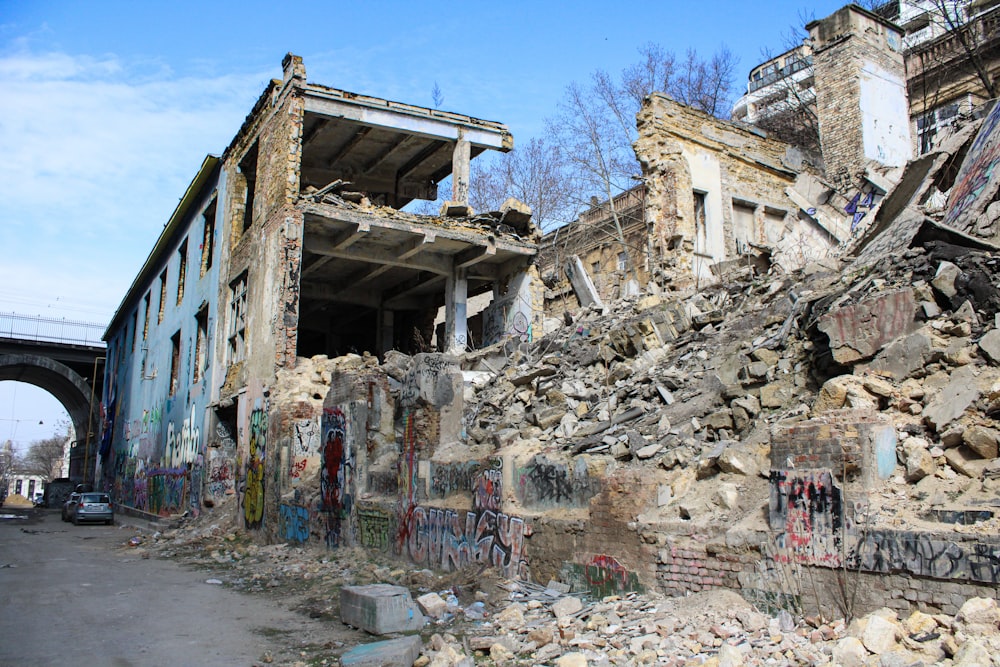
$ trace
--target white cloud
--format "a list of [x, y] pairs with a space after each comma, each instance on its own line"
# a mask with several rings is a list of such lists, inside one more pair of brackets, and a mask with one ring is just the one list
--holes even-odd
[[55, 53], [35, 54], [25, 50], [0, 57], [0, 156], [0, 243], [7, 258], [0, 267], [0, 310], [18, 310], [26, 300], [36, 302], [28, 311], [59, 310], [75, 302], [106, 317], [111, 315], [206, 154], [222, 152], [262, 90], [269, 73], [178, 78], [157, 62], [127, 63], [113, 56], [92, 57]]

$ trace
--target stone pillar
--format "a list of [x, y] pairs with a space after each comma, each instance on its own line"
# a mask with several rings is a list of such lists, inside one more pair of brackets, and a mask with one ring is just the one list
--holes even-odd
[[447, 279], [446, 288], [445, 352], [460, 353], [465, 351], [468, 341], [467, 306], [467, 293], [468, 285], [465, 269], [460, 269], [452, 272]]
[[469, 192], [471, 149], [470, 142], [464, 138], [464, 134], [460, 131], [458, 140], [453, 151], [452, 182], [453, 191], [452, 196], [452, 202], [462, 205], [467, 205], [469, 200]]

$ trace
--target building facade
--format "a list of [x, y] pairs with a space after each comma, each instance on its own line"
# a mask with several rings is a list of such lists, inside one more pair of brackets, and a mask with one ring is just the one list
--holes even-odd
[[[902, 56], [912, 150], [919, 155], [932, 149], [934, 137], [961, 117], [974, 113], [997, 96], [1000, 79], [1000, 3], [993, 0], [892, 0], [878, 5], [871, 12], [849, 5], [833, 15], [865, 17], [870, 25], [883, 24], [870, 32], [858, 32], [862, 39], [883, 33], [891, 52]], [[790, 140], [806, 137], [819, 131], [815, 104], [818, 84], [832, 81], [836, 86], [850, 83], [851, 79], [840, 76], [836, 69], [851, 66], [850, 58], [827, 58], [829, 69], [824, 73], [817, 72], [815, 54], [832, 41], [810, 28], [810, 34], [800, 45], [755, 67], [750, 73], [747, 90], [733, 108], [732, 119], [762, 127]], [[885, 79], [870, 67], [869, 80]], [[895, 64], [886, 68], [882, 62], [883, 71], [895, 71]], [[894, 73], [891, 85], [899, 87]]]
[[[529, 266], [536, 252], [530, 215], [514, 202], [492, 216], [473, 217], [467, 202], [469, 160], [486, 150], [510, 150], [513, 140], [503, 124], [347, 92], [308, 82], [302, 59], [290, 54], [283, 60], [283, 78], [272, 80], [221, 157], [207, 156], [107, 329], [108, 355], [104, 401], [107, 417], [99, 453], [99, 480], [125, 508], [156, 515], [193, 514], [231, 499], [238, 503], [244, 527], [278, 531], [278, 498], [297, 491], [307, 475], [318, 489], [319, 458], [297, 456], [292, 443], [321, 432], [331, 382], [302, 396], [286, 385], [297, 386], [296, 369], [308, 359], [384, 358], [395, 350], [412, 353], [429, 351], [435, 313], [445, 307], [443, 350], [464, 350], [471, 344], [465, 306], [470, 296], [491, 292], [495, 301], [487, 310], [492, 338], [503, 336], [511, 322], [524, 320], [529, 328], [539, 315]], [[412, 215], [399, 210], [413, 199], [436, 199], [438, 182], [450, 174], [455, 185], [441, 216]], [[393, 442], [391, 410], [381, 438]], [[310, 463], [289, 468], [291, 459]]]

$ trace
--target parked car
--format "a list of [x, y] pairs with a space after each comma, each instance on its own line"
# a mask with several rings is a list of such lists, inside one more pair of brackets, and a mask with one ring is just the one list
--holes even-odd
[[109, 494], [100, 492], [79, 493], [75, 503], [67, 503], [67, 515], [74, 525], [84, 522], [96, 521], [111, 525], [114, 521], [114, 510]]
[[63, 503], [61, 511], [61, 517], [63, 521], [70, 521], [70, 509], [71, 507], [75, 508], [79, 501], [80, 494], [72, 491]]
[[36, 493], [32, 499], [32, 503], [34, 507], [45, 507], [44, 497], [44, 493], [38, 492], [40, 493]]

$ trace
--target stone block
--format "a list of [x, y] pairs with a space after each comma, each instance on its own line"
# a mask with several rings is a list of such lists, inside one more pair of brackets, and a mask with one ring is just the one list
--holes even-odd
[[987, 465], [988, 461], [980, 458], [965, 446], [961, 447], [950, 449], [945, 452], [945, 458], [948, 464], [957, 472], [967, 477], [974, 479], [982, 479]]
[[425, 615], [435, 619], [439, 619], [443, 617], [447, 610], [447, 603], [438, 593], [432, 592], [418, 597], [416, 601]]
[[848, 364], [874, 356], [884, 345], [909, 332], [913, 326], [916, 306], [912, 288], [881, 293], [851, 305], [828, 312], [819, 318], [818, 329], [828, 336], [833, 357], [838, 363]]
[[411, 667], [418, 658], [422, 648], [422, 643], [419, 636], [410, 636], [402, 638], [375, 642], [354, 647], [343, 654], [340, 659], [340, 664], [344, 667]]
[[992, 428], [976, 424], [966, 428], [962, 435], [963, 443], [983, 458], [990, 459], [998, 457], [998, 441], [1000, 441], [1000, 432]]
[[925, 407], [923, 413], [924, 418], [932, 428], [940, 432], [948, 425], [962, 415], [969, 406], [980, 397], [981, 391], [976, 380], [974, 367], [964, 366], [952, 373], [950, 380]]
[[979, 342], [979, 348], [990, 362], [995, 365], [1000, 365], [1000, 330], [994, 329], [984, 335]]
[[572, 596], [568, 596], [560, 599], [552, 604], [552, 611], [555, 617], [559, 618], [565, 616], [575, 614], [583, 608], [583, 604], [579, 598]]
[[946, 261], [942, 261], [939, 265], [934, 278], [932, 279], [931, 283], [936, 290], [949, 299], [953, 297], [957, 294], [957, 290], [955, 286], [955, 282], [962, 272], [960, 268], [951, 262]]
[[344, 623], [377, 635], [399, 632], [417, 631], [424, 626], [424, 617], [405, 587], [383, 584], [372, 584], [359, 586], [344, 586], [341, 591], [341, 618]]
[[931, 339], [926, 333], [920, 331], [895, 340], [880, 351], [869, 366], [870, 370], [888, 375], [896, 379], [904, 379], [909, 377], [925, 366], [932, 351]]

